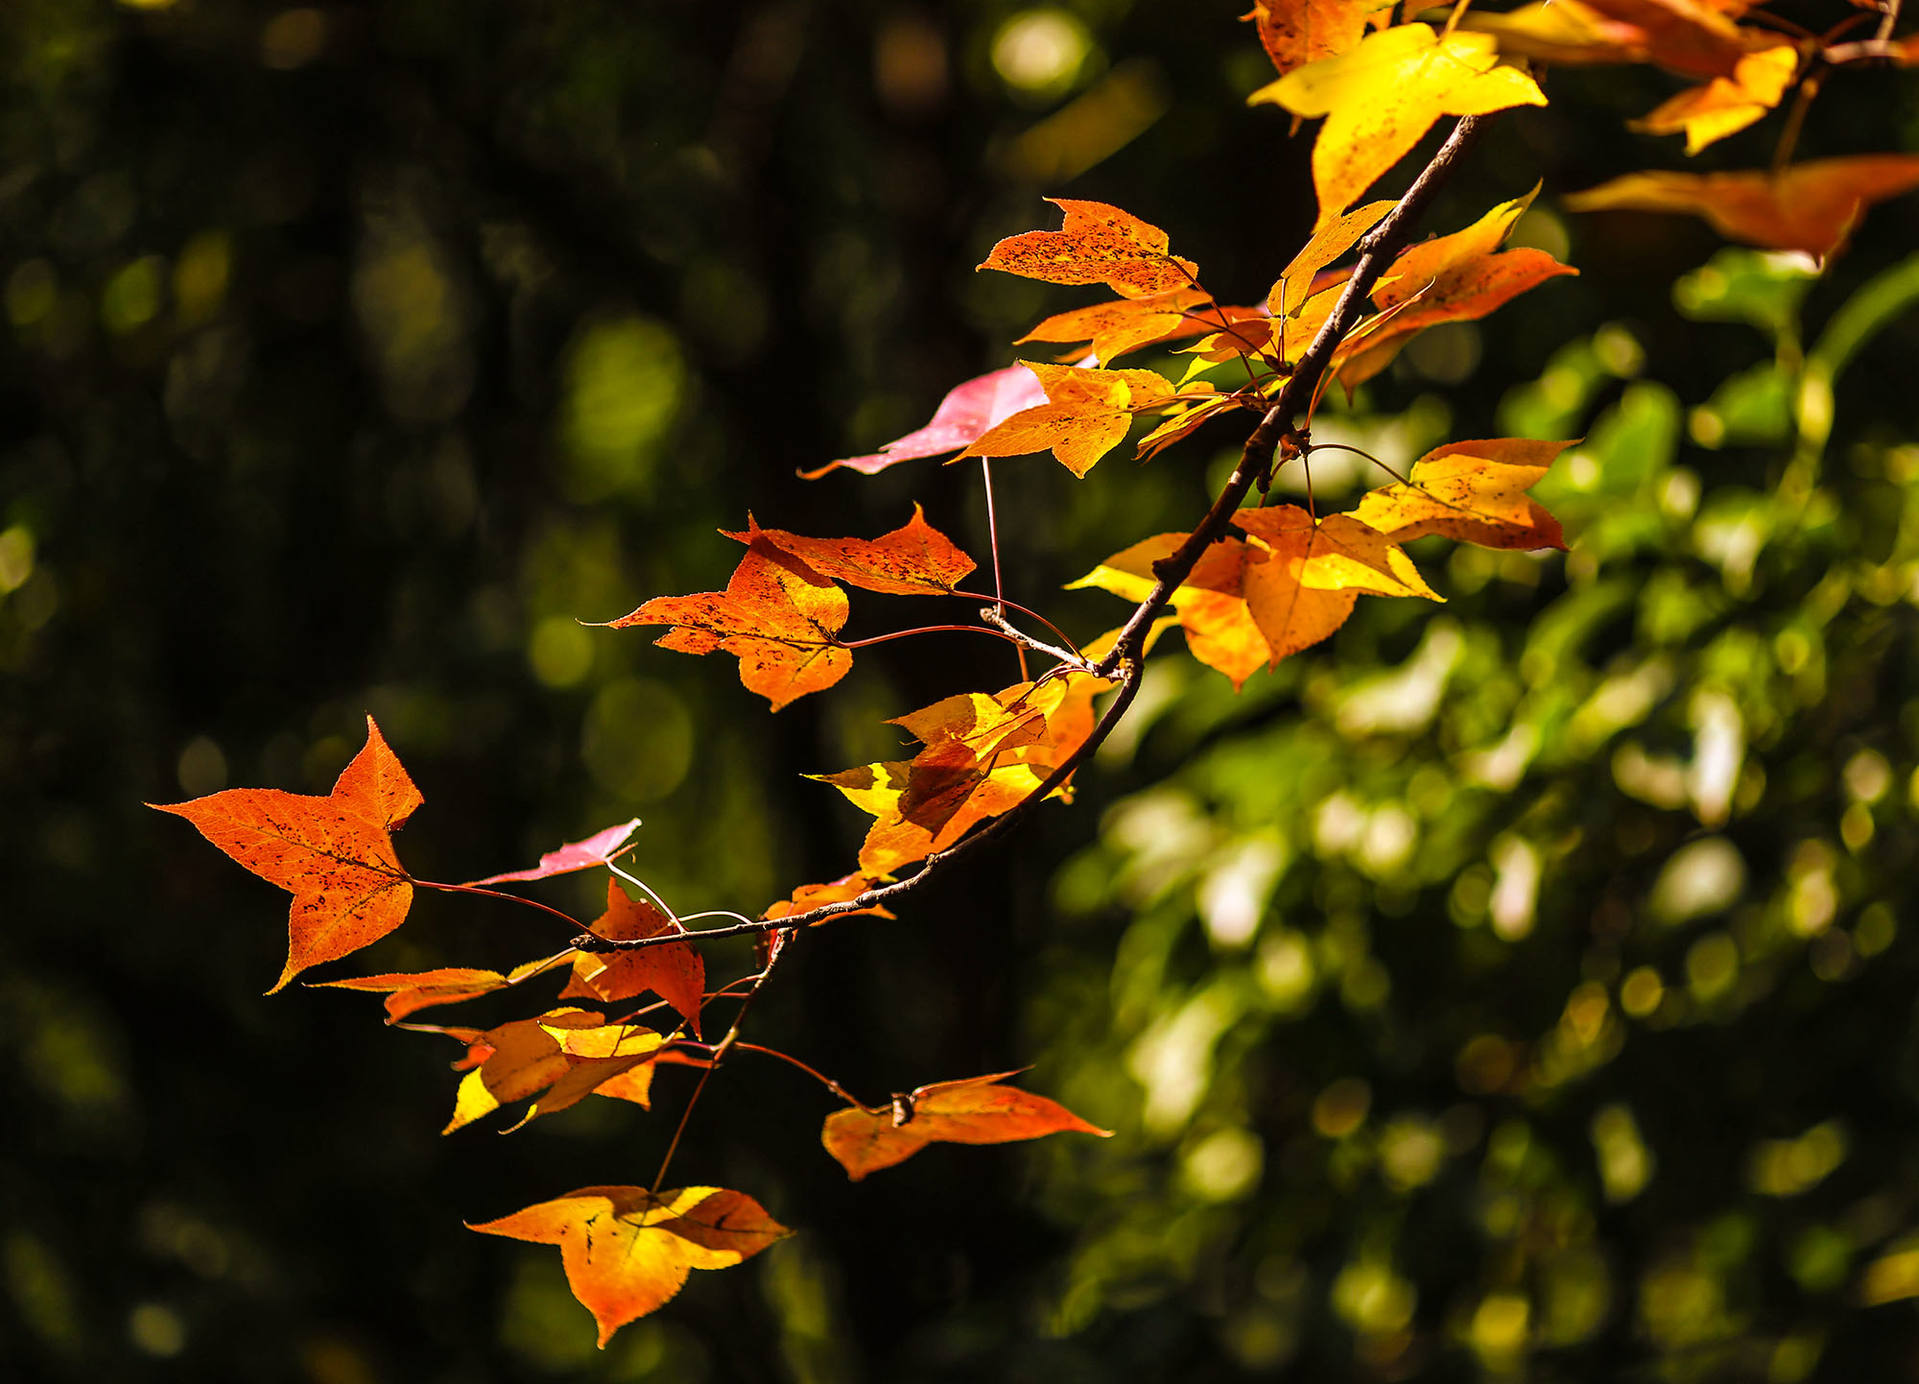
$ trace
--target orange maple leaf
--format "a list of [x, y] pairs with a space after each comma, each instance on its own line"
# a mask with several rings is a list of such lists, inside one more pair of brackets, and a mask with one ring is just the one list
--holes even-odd
[[1406, 481], [1370, 491], [1352, 513], [1353, 517], [1399, 544], [1433, 533], [1495, 549], [1565, 548], [1558, 520], [1525, 493], [1544, 476], [1554, 459], [1574, 442], [1513, 439], [1453, 442], [1428, 453], [1413, 464]]
[[680, 1290], [692, 1269], [722, 1269], [744, 1261], [791, 1233], [749, 1196], [722, 1188], [690, 1187], [656, 1193], [632, 1186], [585, 1187], [490, 1222], [468, 1225], [477, 1232], [560, 1246], [569, 1288], [595, 1318], [601, 1349], [619, 1327], [659, 1308]]
[[1145, 297], [1197, 285], [1195, 264], [1170, 254], [1167, 233], [1116, 207], [1095, 201], [1047, 198], [1065, 214], [1061, 231], [1030, 231], [1000, 240], [977, 268], [998, 270], [1063, 285], [1104, 283], [1125, 297]]
[[[762, 919], [773, 920], [805, 913], [830, 903], [842, 902], [859, 897], [880, 883], [875, 878], [855, 872], [829, 882], [799, 886], [787, 899], [769, 906], [761, 915]], [[842, 917], [872, 915], [891, 919], [896, 916], [882, 905], [875, 906], [835, 916]]]
[[1537, 188], [1523, 196], [1498, 205], [1466, 229], [1413, 246], [1399, 254], [1370, 294], [1374, 304], [1391, 317], [1370, 330], [1350, 336], [1334, 353], [1334, 368], [1341, 383], [1349, 390], [1380, 372], [1416, 334], [1437, 324], [1481, 319], [1519, 295], [1555, 277], [1578, 274], [1576, 269], [1535, 248], [1499, 249], [1538, 192]]
[[1046, 390], [1048, 403], [1011, 415], [969, 446], [960, 456], [1014, 456], [1048, 450], [1076, 476], [1083, 477], [1101, 457], [1125, 439], [1134, 413], [1162, 406], [1173, 397], [1173, 388], [1162, 376], [1148, 370], [1105, 370], [1026, 362]]
[[611, 629], [653, 624], [674, 626], [656, 645], [700, 655], [717, 649], [738, 656], [741, 684], [768, 699], [774, 712], [801, 696], [832, 686], [851, 668], [852, 655], [836, 638], [850, 611], [842, 588], [767, 541], [754, 541], [734, 572], [725, 592], [654, 598], [629, 614], [609, 623]]
[[863, 589], [892, 594], [951, 594], [977, 564], [946, 536], [927, 523], [917, 502], [911, 519], [901, 527], [872, 540], [811, 538], [780, 530], [761, 529], [750, 514], [747, 532], [722, 531], [726, 536], [748, 544], [761, 541], [796, 558], [816, 573]]
[[[574, 958], [573, 973], [559, 998], [582, 997], [612, 1002], [652, 991], [679, 1013], [697, 1037], [705, 984], [704, 960], [688, 942], [669, 942], [622, 952], [578, 952]], [[590, 932], [610, 940], [636, 940], [663, 934], [686, 935], [686, 929], [665, 916], [651, 901], [631, 899], [615, 879], [608, 879], [607, 911], [589, 926]]]
[[540, 1096], [513, 1129], [542, 1114], [565, 1110], [595, 1092], [648, 1107], [652, 1065], [665, 1038], [653, 1030], [631, 1023], [607, 1023], [600, 1012], [568, 1007], [482, 1031], [449, 1029], [448, 1034], [468, 1044], [468, 1053], [455, 1067], [466, 1072], [457, 1090], [454, 1114], [441, 1133], [448, 1134], [514, 1101]]
[[1696, 154], [1713, 143], [1757, 122], [1778, 105], [1799, 70], [1800, 54], [1795, 44], [1782, 43], [1741, 56], [1730, 76], [1716, 76], [1704, 84], [1679, 93], [1642, 118], [1631, 122], [1632, 129], [1654, 134], [1685, 133], [1687, 155]]
[[339, 988], [354, 991], [387, 994], [384, 1004], [388, 1024], [394, 1024], [423, 1009], [457, 1003], [513, 986], [555, 966], [573, 954], [569, 951], [527, 963], [505, 974], [490, 970], [467, 968], [443, 968], [417, 973], [390, 973], [309, 984], [311, 988]]
[[1842, 249], [1869, 206], [1919, 187], [1919, 155], [1879, 154], [1816, 160], [1792, 165], [1779, 173], [1745, 172], [1698, 175], [1658, 171], [1630, 174], [1564, 199], [1564, 206], [1573, 211], [1631, 210], [1693, 214], [1704, 218], [1726, 237], [1766, 248], [1804, 251], [1822, 263]]
[[1216, 311], [1210, 308], [1211, 297], [1201, 289], [1187, 287], [1143, 298], [1120, 299], [1062, 312], [1044, 319], [1016, 342], [1088, 343], [1095, 358], [1103, 364], [1142, 347], [1207, 331]]
[[1281, 75], [1314, 61], [1338, 55], [1356, 45], [1379, 8], [1375, 0], [1254, 0], [1254, 9], [1240, 18], [1254, 22], [1263, 48]]
[[1412, 149], [1442, 115], [1480, 115], [1524, 104], [1546, 105], [1546, 98], [1531, 78], [1515, 67], [1501, 65], [1492, 36], [1456, 31], [1442, 36], [1425, 24], [1396, 26], [1368, 36], [1348, 51], [1307, 64], [1253, 93], [1248, 103], [1274, 102], [1298, 115], [1328, 117], [1314, 144], [1312, 163], [1321, 226], [1331, 222]]
[[829, 1114], [822, 1128], [822, 1144], [856, 1181], [877, 1170], [896, 1165], [932, 1143], [991, 1144], [1033, 1139], [1064, 1131], [1079, 1131], [1110, 1138], [1111, 1132], [1091, 1124], [1049, 1098], [998, 1084], [1019, 1072], [1013, 1071], [920, 1086], [909, 1094], [896, 1095], [889, 1106], [876, 1109], [855, 1106]]
[[[1018, 805], [1036, 791], [1052, 769], [1083, 744], [1093, 727], [1092, 698], [1112, 684], [1085, 674], [1071, 673], [1039, 683], [1020, 683], [992, 695], [973, 693], [950, 697], [894, 721], [922, 741], [923, 748], [909, 761], [876, 763], [817, 778], [838, 788], [850, 801], [876, 818], [860, 851], [859, 868], [870, 877], [888, 875], [958, 841], [971, 828]], [[1053, 793], [1066, 796], [1070, 787], [1061, 784]]]
[[210, 842], [248, 870], [291, 893], [288, 959], [269, 994], [278, 992], [301, 970], [364, 948], [402, 925], [410, 907], [413, 883], [395, 855], [390, 833], [400, 828], [424, 800], [369, 715], [367, 742], [324, 797], [266, 789], [230, 789], [179, 804], [147, 804], [190, 820]]

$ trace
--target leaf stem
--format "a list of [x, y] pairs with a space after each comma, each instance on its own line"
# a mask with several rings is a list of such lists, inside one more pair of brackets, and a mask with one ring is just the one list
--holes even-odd
[[608, 861], [608, 868], [613, 874], [638, 888], [675, 924], [680, 924], [681, 920], [675, 912], [655, 890], [641, 879]]
[[923, 634], [942, 632], [968, 632], [989, 634], [1016, 643], [1020, 642], [1002, 630], [982, 625], [945, 624], [923, 626], [905, 630], [891, 632], [858, 640], [842, 641], [839, 646], [850, 650]]
[[408, 876], [409, 882], [417, 887], [441, 892], [473, 895], [510, 901], [546, 913], [562, 920], [576, 932], [580, 927], [579, 921], [566, 913], [536, 900], [498, 890], [469, 885], [440, 883]]
[[1016, 611], [1038, 621], [1078, 654], [1079, 647], [1074, 640], [1040, 612], [997, 594], [988, 595], [957, 588], [951, 594], [958, 597], [980, 600], [993, 600], [996, 604]]
[[[1004, 618], [1005, 601], [993, 482], [989, 458], [981, 455], [980, 459], [988, 525], [994, 584], [994, 599], [1001, 618]], [[1015, 644], [1021, 682], [1030, 680], [1025, 649], [1022, 645]]]

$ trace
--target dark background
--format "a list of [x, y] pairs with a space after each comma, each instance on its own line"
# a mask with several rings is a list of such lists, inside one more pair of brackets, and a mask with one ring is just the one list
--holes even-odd
[[[1521, 236], [1582, 268], [1480, 326], [1436, 335], [1356, 400], [1343, 426], [1403, 460], [1448, 437], [1590, 434], [1605, 482], [1563, 492], [1573, 560], [1421, 558], [1454, 601], [1443, 616], [1370, 602], [1348, 632], [1235, 697], [1174, 650], [1123, 743], [1082, 776], [1081, 798], [883, 921], [823, 929], [756, 1009], [754, 1031], [867, 1094], [1038, 1062], [1030, 1081], [1120, 1134], [1002, 1151], [940, 1149], [854, 1188], [816, 1146], [824, 1093], [774, 1064], [734, 1063], [701, 1105], [672, 1179], [742, 1188], [802, 1233], [743, 1271], [707, 1275], [600, 1356], [551, 1254], [460, 1229], [578, 1185], [649, 1181], [687, 1080], [667, 1072], [655, 1113], [593, 1101], [501, 1140], [482, 1128], [437, 1138], [453, 1085], [445, 1039], [382, 1030], [368, 997], [263, 990], [282, 960], [284, 899], [142, 804], [248, 784], [324, 793], [374, 714], [427, 797], [399, 848], [422, 877], [472, 878], [638, 813], [637, 869], [681, 910], [760, 907], [849, 867], [866, 819], [803, 775], [890, 755], [889, 715], [1015, 674], [1000, 645], [950, 636], [872, 650], [845, 685], [770, 718], [723, 661], [576, 624], [724, 582], [744, 514], [803, 533], [876, 535], [911, 509], [984, 554], [977, 473], [928, 463], [802, 483], [793, 473], [914, 428], [953, 382], [1003, 363], [1030, 322], [1086, 296], [970, 271], [997, 236], [1052, 223], [1043, 194], [1109, 199], [1166, 229], [1224, 299], [1255, 302], [1312, 224], [1305, 141], [1242, 98], [1271, 74], [1234, 6], [619, 2], [319, 5], [14, 0], [0, 15], [0, 636], [1, 932], [0, 1354], [21, 1378], [462, 1379], [1914, 1378], [1914, 1084], [1911, 748], [1915, 318], [1893, 317], [1845, 374], [1816, 500], [1767, 501], [1797, 448], [1783, 392], [1822, 323], [1919, 240], [1919, 203], [1888, 204], [1808, 296], [1805, 333], [1675, 313], [1672, 284], [1718, 245], [1692, 221], [1555, 213], [1557, 195], [1680, 155], [1623, 127], [1676, 87], [1650, 71], [1554, 73], [1551, 107], [1501, 118], [1428, 218], [1449, 231], [1544, 179]], [[1009, 591], [1086, 637], [1118, 618], [1110, 597], [1057, 588], [1137, 537], [1191, 523], [1233, 438], [1223, 426], [1142, 470], [1116, 454], [1083, 484], [1041, 458], [999, 468]], [[427, 895], [403, 932], [332, 973], [514, 963], [563, 942], [530, 911]], [[1919, 147], [1914, 79], [1877, 71], [1836, 80], [1807, 123], [1805, 155]], [[1729, 825], [1685, 785], [1716, 695], [1738, 705], [1745, 758]], [[1470, 766], [1520, 724], [1546, 747], [1503, 789]], [[1748, 429], [1701, 426], [1728, 376], [1758, 369]], [[1693, 912], [1657, 893], [1711, 873], [1729, 840], [1744, 873]], [[1354, 712], [1353, 691], [1451, 658], [1431, 708], [1408, 682]], [[1699, 163], [1763, 164], [1779, 118]], [[1649, 966], [1670, 997], [1627, 1019], [1628, 979]], [[573, 879], [540, 895], [589, 918], [602, 884]], [[866, 600], [854, 633], [899, 627], [919, 608]], [[1581, 711], [1611, 678], [1645, 693], [1626, 714]], [[1741, 260], [1764, 285], [1809, 289], [1789, 266]]]

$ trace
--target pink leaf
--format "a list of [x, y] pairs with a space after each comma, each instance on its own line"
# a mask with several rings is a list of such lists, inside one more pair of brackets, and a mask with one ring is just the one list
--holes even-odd
[[805, 478], [814, 479], [842, 466], [870, 475], [906, 460], [933, 456], [967, 447], [1000, 422], [1018, 412], [1045, 403], [1047, 398], [1034, 373], [1023, 365], [1014, 365], [974, 378], [954, 388], [944, 397], [928, 425], [884, 445], [878, 453], [832, 461], [817, 470], [799, 473]]
[[620, 853], [622, 844], [640, 824], [639, 819], [632, 819], [542, 855], [536, 868], [500, 874], [468, 882], [472, 887], [519, 881], [530, 881], [593, 868], [606, 864]]

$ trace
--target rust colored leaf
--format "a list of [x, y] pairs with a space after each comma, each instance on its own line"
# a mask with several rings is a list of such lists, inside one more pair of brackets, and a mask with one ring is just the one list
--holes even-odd
[[1741, 56], [1731, 76], [1717, 76], [1666, 101], [1643, 118], [1632, 122], [1632, 128], [1654, 134], [1684, 133], [1687, 138], [1686, 152], [1690, 155], [1759, 121], [1779, 103], [1796, 75], [1800, 60], [1798, 49], [1788, 42]]
[[1742, 31], [1725, 11], [1694, 0], [1580, 0], [1585, 7], [1607, 20], [1637, 31], [1632, 61], [1645, 60], [1679, 73], [1706, 77], [1731, 76], [1747, 52], [1754, 44], [1769, 46], [1778, 42], [1777, 35]]
[[946, 394], [928, 425], [883, 445], [877, 453], [831, 461], [824, 467], [800, 473], [803, 478], [816, 479], [841, 466], [871, 476], [902, 461], [940, 455], [968, 446], [997, 423], [1019, 411], [1044, 402], [1044, 393], [1034, 375], [1022, 365], [1014, 365], [968, 380]]
[[245, 868], [291, 893], [288, 959], [270, 994], [279, 991], [301, 970], [364, 948], [402, 925], [410, 906], [413, 885], [394, 852], [390, 833], [400, 828], [423, 799], [369, 715], [367, 742], [324, 797], [266, 789], [231, 789], [179, 804], [148, 806], [186, 818], [211, 842]]
[[1173, 394], [1172, 386], [1160, 375], [1146, 370], [1100, 370], [1031, 362], [1025, 364], [1041, 381], [1049, 402], [1009, 417], [972, 444], [961, 456], [1014, 456], [1049, 450], [1074, 474], [1082, 478], [1101, 457], [1124, 440], [1135, 412], [1163, 405]]
[[691, 1187], [655, 1193], [632, 1186], [586, 1187], [493, 1221], [468, 1226], [478, 1232], [560, 1247], [570, 1290], [594, 1316], [602, 1349], [618, 1328], [655, 1310], [678, 1293], [692, 1269], [721, 1269], [743, 1262], [792, 1232], [772, 1219], [758, 1203], [742, 1193], [710, 1187]]
[[561, 1007], [534, 1019], [517, 1020], [476, 1034], [459, 1030], [448, 1031], [469, 1045], [467, 1055], [455, 1068], [466, 1072], [457, 1091], [454, 1114], [441, 1133], [449, 1134], [514, 1101], [540, 1096], [514, 1128], [540, 1115], [568, 1108], [595, 1091], [648, 1106], [651, 1067], [664, 1041], [663, 1035], [636, 1024], [608, 1024], [598, 1011]]
[[461, 1002], [503, 989], [550, 969], [573, 954], [569, 951], [526, 964], [507, 974], [489, 970], [465, 968], [444, 968], [418, 973], [390, 973], [309, 984], [314, 988], [338, 988], [361, 992], [383, 993], [388, 996], [384, 1003], [388, 1024], [397, 1023], [425, 1008]]
[[[1209, 397], [1178, 405], [1165, 414], [1161, 423], [1140, 439], [1136, 451], [1137, 459], [1145, 460], [1188, 436], [1210, 418], [1240, 406], [1232, 396], [1215, 394]], [[1185, 393], [1199, 392], [1197, 385], [1189, 385]]]
[[[582, 997], [609, 1002], [630, 998], [651, 990], [684, 1017], [691, 1032], [699, 1035], [699, 1015], [705, 988], [704, 960], [689, 942], [672, 942], [624, 952], [594, 953], [582, 952], [575, 954], [572, 975], [560, 998]], [[630, 899], [616, 879], [608, 879], [607, 911], [589, 926], [590, 931], [609, 940], [634, 940], [666, 934], [687, 935], [685, 929], [665, 916], [651, 901]]]
[[[802, 914], [830, 903], [843, 902], [860, 896], [879, 884], [877, 879], [855, 872], [830, 882], [800, 886], [786, 899], [772, 905], [762, 913], [761, 918], [771, 920]], [[896, 916], [884, 906], [875, 906], [835, 916], [844, 917], [868, 915], [890, 918]]]
[[742, 685], [767, 698], [775, 712], [802, 695], [832, 686], [851, 668], [852, 656], [836, 639], [848, 616], [848, 602], [840, 587], [766, 541], [754, 541], [733, 574], [725, 592], [654, 598], [628, 615], [610, 622], [611, 629], [653, 624], [674, 626], [656, 645], [698, 655], [719, 650], [738, 656]]
[[[1093, 728], [1092, 698], [1112, 684], [1074, 672], [1039, 684], [1020, 683], [991, 696], [979, 692], [948, 698], [895, 721], [923, 742], [912, 760], [877, 763], [818, 778], [838, 788], [853, 803], [876, 818], [859, 855], [860, 870], [870, 877], [886, 876], [956, 842], [973, 827], [1018, 805], [1036, 791], [1050, 772], [1082, 745]], [[1071, 789], [1063, 784], [1053, 792], [1066, 797]]]
[[1536, 194], [1537, 190], [1496, 206], [1468, 228], [1410, 247], [1399, 255], [1370, 295], [1378, 308], [1393, 315], [1374, 330], [1349, 338], [1333, 356], [1338, 379], [1350, 390], [1381, 371], [1416, 334], [1436, 324], [1482, 319], [1518, 295], [1555, 277], [1578, 273], [1537, 248], [1499, 249]]
[[1000, 240], [978, 268], [998, 270], [1063, 285], [1104, 283], [1125, 297], [1142, 298], [1196, 285], [1196, 265], [1170, 254], [1167, 233], [1117, 208], [1100, 202], [1048, 198], [1065, 213], [1061, 231], [1032, 231]]
[[1407, 24], [1369, 35], [1348, 51], [1301, 67], [1252, 94], [1250, 103], [1275, 102], [1298, 115], [1327, 117], [1314, 145], [1312, 161], [1321, 227], [1334, 221], [1417, 144], [1439, 117], [1486, 114], [1519, 105], [1546, 105], [1546, 99], [1533, 80], [1517, 68], [1501, 65], [1492, 36], [1458, 31], [1441, 36], [1424, 24]]
[[1240, 18], [1254, 22], [1263, 48], [1282, 76], [1306, 64], [1338, 55], [1355, 46], [1364, 34], [1369, 18], [1380, 8], [1372, 0], [1255, 0], [1253, 10]]
[[977, 565], [947, 537], [925, 522], [921, 507], [916, 502], [911, 519], [901, 527], [874, 540], [810, 538], [784, 531], [760, 529], [749, 513], [749, 531], [722, 533], [744, 543], [764, 542], [796, 558], [820, 575], [868, 590], [892, 594], [950, 594]]
[[1698, 175], [1655, 171], [1628, 175], [1564, 199], [1573, 211], [1631, 210], [1693, 214], [1705, 219], [1728, 238], [1767, 248], [1804, 251], [1822, 262], [1842, 249], [1867, 207], [1919, 187], [1919, 155], [1877, 154], [1810, 161], [1790, 166], [1778, 174], [1747, 172]]
[[1207, 306], [1212, 300], [1203, 290], [1187, 287], [1143, 298], [1121, 299], [1063, 312], [1045, 319], [1016, 342], [1088, 343], [1098, 361], [1105, 365], [1120, 356], [1143, 347], [1194, 335], [1207, 330], [1214, 314]]
[[531, 881], [603, 866], [625, 852], [627, 841], [641, 821], [636, 818], [621, 824], [607, 828], [580, 841], [565, 844], [555, 850], [542, 855], [537, 866], [530, 869], [500, 874], [468, 882], [469, 886], [487, 886], [501, 883]]
[[822, 1129], [822, 1144], [856, 1182], [875, 1171], [899, 1164], [931, 1143], [992, 1144], [1033, 1139], [1060, 1132], [1077, 1131], [1110, 1138], [1111, 1132], [1090, 1124], [1051, 1099], [999, 1084], [1019, 1072], [1002, 1073], [920, 1086], [911, 1093], [896, 1095], [890, 1106], [876, 1110], [854, 1107], [829, 1114]]
[[1353, 517], [1385, 535], [1391, 543], [1402, 543], [1433, 533], [1485, 547], [1501, 549], [1565, 548], [1559, 522], [1526, 493], [1572, 442], [1497, 439], [1451, 443], [1429, 452], [1412, 466], [1407, 481], [1370, 491], [1353, 512]]

